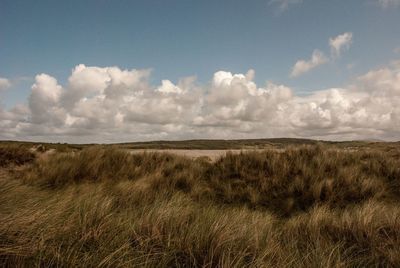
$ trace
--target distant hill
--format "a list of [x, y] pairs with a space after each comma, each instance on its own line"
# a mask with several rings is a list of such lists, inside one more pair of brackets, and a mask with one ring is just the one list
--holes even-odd
[[56, 143], [31, 142], [23, 141], [0, 141], [0, 145], [13, 144], [18, 144], [22, 146], [27, 146], [32, 147], [41, 144], [48, 148], [53, 148], [59, 150], [70, 150], [68, 149], [78, 150], [91, 145], [112, 146], [127, 149], [195, 149], [200, 150], [205, 149], [209, 150], [238, 149], [259, 149], [275, 147], [276, 148], [280, 148], [292, 145], [310, 145], [319, 143], [335, 145], [342, 147], [355, 147], [369, 145], [374, 145], [385, 144], [387, 143], [372, 141], [344, 141], [340, 142], [334, 141], [325, 141], [308, 139], [286, 138], [271, 138], [269, 139], [245, 139], [225, 140], [219, 139], [215, 140], [211, 139], [184, 140], [172, 141], [164, 140], [141, 142], [131, 142], [108, 144], [78, 144]]
[[136, 149], [233, 149], [256, 148], [267, 148], [272, 146], [276, 147], [276, 146], [292, 144], [315, 144], [319, 141], [307, 139], [279, 138], [275, 138], [273, 139], [252, 139], [230, 140], [208, 140], [204, 139], [194, 140], [172, 141], [158, 141], [142, 142], [122, 143], [117, 145], [125, 148]]

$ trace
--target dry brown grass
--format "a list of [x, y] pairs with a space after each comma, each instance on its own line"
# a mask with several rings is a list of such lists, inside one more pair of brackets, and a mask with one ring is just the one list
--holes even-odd
[[270, 151], [227, 155], [212, 163], [202, 159], [194, 160], [173, 155], [152, 153], [131, 154], [111, 148], [91, 147], [77, 153], [59, 153], [47, 158], [40, 158], [17, 175], [18, 179], [10, 179], [10, 174], [0, 180], [0, 266], [87, 266], [185, 267], [398, 267], [400, 263], [400, 208], [399, 203], [400, 161], [398, 149], [390, 150], [336, 150], [332, 146], [294, 146], [282, 152]]
[[33, 161], [35, 157], [35, 154], [28, 149], [27, 147], [19, 145], [8, 144], [6, 145], [0, 145], [0, 167], [2, 167], [14, 164], [15, 165], [20, 165], [28, 163]]

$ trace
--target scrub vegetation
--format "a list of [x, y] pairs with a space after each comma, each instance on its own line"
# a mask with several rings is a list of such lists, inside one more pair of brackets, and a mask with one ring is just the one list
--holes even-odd
[[213, 162], [206, 158], [191, 159], [166, 153], [148, 152], [131, 154], [123, 145], [83, 146], [76, 149], [47, 152], [33, 152], [26, 146], [17, 145], [17, 154], [8, 143], [0, 146], [1, 165], [0, 176], [0, 266], [125, 267], [400, 267], [400, 145], [396, 143], [359, 144], [350, 146], [334, 143], [302, 142], [262, 151], [229, 153]]

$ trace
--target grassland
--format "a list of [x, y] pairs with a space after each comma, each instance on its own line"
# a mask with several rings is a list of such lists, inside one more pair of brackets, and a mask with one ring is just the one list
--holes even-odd
[[203, 158], [192, 159], [165, 153], [150, 153], [130, 154], [128, 148], [157, 148], [155, 144], [84, 145], [75, 146], [46, 144], [47, 152], [32, 152], [31, 148], [37, 145], [26, 143], [3, 143], [0, 147], [0, 223], [0, 266], [121, 267], [400, 267], [400, 144], [357, 142], [337, 143], [285, 140], [243, 141], [214, 141], [207, 146], [206, 141], [169, 142], [167, 148], [236, 148], [262, 147], [266, 150], [233, 154], [229, 153], [213, 162]]

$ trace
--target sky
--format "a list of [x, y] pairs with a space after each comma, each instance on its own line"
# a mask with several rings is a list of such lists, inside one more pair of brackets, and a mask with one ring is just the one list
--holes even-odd
[[251, 0], [247, 1], [229, 0], [210, 1], [158, 0], [135, 1], [121, 0], [39, 1], [0, 0], [0, 139], [86, 143], [85, 142], [118, 142], [161, 139], [298, 137], [331, 140], [365, 139], [400, 140], [400, 29], [400, 0]]

